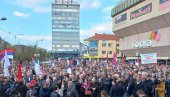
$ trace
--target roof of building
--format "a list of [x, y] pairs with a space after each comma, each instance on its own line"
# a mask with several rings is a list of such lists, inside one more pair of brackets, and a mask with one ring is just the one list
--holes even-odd
[[84, 41], [97, 40], [114, 40], [118, 41], [119, 40], [119, 36], [111, 34], [99, 34], [95, 33], [95, 36], [85, 39], [84, 40]]

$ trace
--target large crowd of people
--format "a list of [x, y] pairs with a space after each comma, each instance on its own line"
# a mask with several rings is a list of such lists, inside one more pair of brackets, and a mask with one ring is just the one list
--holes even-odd
[[3, 77], [3, 72], [1, 72], [0, 79], [0, 97], [170, 97], [170, 65], [159, 65], [155, 64], [145, 65], [123, 64], [119, 65], [112, 65], [112, 63], [101, 62], [91, 61], [86, 61], [84, 60], [77, 63], [71, 65], [71, 72], [67, 73], [68, 65], [66, 60], [55, 61], [54, 65], [45, 64], [41, 65], [41, 70], [42, 74], [37, 76], [33, 65], [28, 65], [28, 63], [22, 63], [22, 78], [18, 79], [17, 70], [17, 64], [13, 65], [10, 71], [11, 76], [7, 77]]

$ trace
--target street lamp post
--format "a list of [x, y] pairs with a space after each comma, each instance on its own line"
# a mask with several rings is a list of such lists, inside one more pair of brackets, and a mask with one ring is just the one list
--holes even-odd
[[16, 34], [9, 32], [8, 33], [13, 35], [15, 39], [15, 44], [16, 46], [16, 42], [17, 36], [23, 35], [25, 34]]
[[2, 17], [1, 19], [0, 17], [0, 20], [4, 20], [3, 21], [8, 19], [6, 17]]
[[16, 34], [18, 35], [14, 35], [15, 39], [15, 44], [16, 46], [16, 42], [17, 36], [24, 35], [22, 34]]
[[36, 51], [34, 56], [38, 58], [40, 55], [39, 53], [38, 55], [38, 49], [37, 51], [38, 47], [38, 43], [44, 40], [42, 38], [41, 40], [37, 40], [35, 46]]

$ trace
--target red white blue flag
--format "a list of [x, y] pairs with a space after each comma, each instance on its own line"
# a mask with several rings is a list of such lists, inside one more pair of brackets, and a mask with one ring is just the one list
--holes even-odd
[[2, 61], [3, 60], [5, 56], [5, 52], [6, 52], [9, 59], [13, 59], [14, 51], [13, 49], [6, 49], [8, 50], [4, 50], [0, 52], [0, 61]]

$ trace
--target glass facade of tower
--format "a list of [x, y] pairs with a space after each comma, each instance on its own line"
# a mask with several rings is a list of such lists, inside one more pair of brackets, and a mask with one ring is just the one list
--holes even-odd
[[79, 17], [80, 5], [77, 3], [71, 1], [61, 0], [60, 2], [54, 1], [56, 2], [52, 4], [52, 47], [53, 51], [57, 52], [66, 51], [70, 51], [68, 52], [75, 51], [79, 51], [80, 47], [80, 38]]

